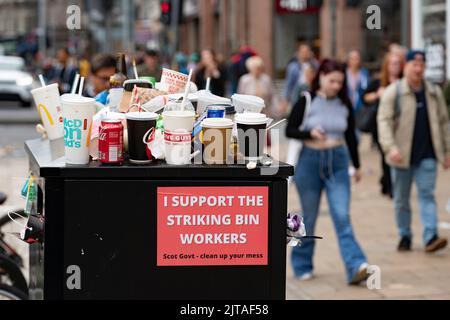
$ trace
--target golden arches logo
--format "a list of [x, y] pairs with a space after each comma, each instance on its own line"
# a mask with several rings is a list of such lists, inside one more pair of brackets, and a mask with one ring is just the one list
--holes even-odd
[[44, 110], [46, 116], [48, 120], [50, 125], [54, 125], [54, 121], [52, 116], [48, 110], [43, 104], [39, 104], [38, 107], [38, 112], [42, 122], [44, 122], [43, 119], [41, 110]]
[[86, 147], [89, 147], [90, 145], [91, 134], [92, 126], [92, 122], [94, 121], [91, 121], [87, 134], [86, 141]]

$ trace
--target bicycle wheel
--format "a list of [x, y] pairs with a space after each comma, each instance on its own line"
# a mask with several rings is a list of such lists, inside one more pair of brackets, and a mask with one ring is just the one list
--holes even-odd
[[14, 287], [2, 284], [0, 284], [0, 301], [3, 300], [28, 300], [28, 296], [24, 293], [18, 289]]
[[7, 256], [0, 254], [0, 283], [9, 285], [17, 288], [23, 292], [28, 292], [28, 286], [26, 281], [19, 267]]

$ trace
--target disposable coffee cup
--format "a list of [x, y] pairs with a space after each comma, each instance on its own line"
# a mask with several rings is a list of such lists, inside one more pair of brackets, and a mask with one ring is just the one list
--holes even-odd
[[124, 89], [122, 88], [111, 88], [109, 91], [109, 103], [110, 111], [113, 112], [117, 112], [124, 92]]
[[128, 137], [128, 141], [129, 161], [134, 164], [149, 164], [152, 160], [152, 156], [150, 151], [148, 148], [148, 144], [153, 140], [158, 114], [150, 112], [131, 112], [126, 114]]
[[181, 165], [190, 164], [191, 160], [191, 150], [192, 132], [195, 119], [195, 112], [191, 110], [188, 111], [177, 110], [173, 111], [163, 111], [164, 131], [164, 139], [166, 162], [170, 165]]
[[236, 115], [235, 120], [237, 125], [239, 150], [242, 155], [244, 155], [244, 159], [248, 161], [259, 161], [262, 157], [266, 139], [266, 128], [268, 119], [265, 114], [255, 113], [242, 113]]
[[75, 94], [65, 94], [61, 96], [64, 131], [64, 139], [66, 164], [85, 165], [89, 163], [89, 149], [91, 134], [93, 120], [96, 110], [95, 99], [85, 97]]
[[233, 126], [234, 124], [232, 120], [224, 118], [207, 118], [201, 122], [202, 130], [202, 142], [204, 147], [203, 150], [203, 159], [206, 164], [226, 164], [230, 153], [230, 148]]
[[226, 105], [225, 108], [225, 117], [233, 121], [236, 113], [235, 107], [232, 105]]
[[61, 138], [64, 136], [62, 112], [60, 94], [59, 96], [58, 83], [49, 85], [31, 90], [31, 93], [33, 97], [43, 125], [46, 130], [49, 140], [53, 140]]

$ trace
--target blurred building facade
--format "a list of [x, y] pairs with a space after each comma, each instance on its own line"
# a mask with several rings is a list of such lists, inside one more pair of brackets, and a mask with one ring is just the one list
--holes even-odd
[[[352, 49], [360, 49], [365, 60], [375, 68], [389, 43], [396, 42], [405, 45], [410, 45], [410, 1], [362, 0], [202, 0], [184, 0], [183, 5], [185, 9], [181, 29], [180, 49], [187, 52], [200, 48], [213, 48], [227, 56], [243, 45], [248, 45], [254, 48], [263, 58], [269, 73], [281, 76], [288, 62], [292, 58], [298, 41], [306, 41], [312, 45], [317, 56], [332, 56], [344, 59], [347, 52]], [[370, 30], [366, 27], [367, 9], [369, 5], [377, 5], [381, 11], [381, 30]]]
[[[367, 67], [374, 70], [378, 68], [383, 54], [390, 43], [394, 42], [428, 50], [430, 57], [427, 68], [427, 76], [437, 82], [450, 78], [450, 50], [446, 50], [450, 39], [450, 0], [222, 0], [0, 0], [0, 53], [13, 52], [21, 41], [27, 44], [18, 48], [45, 48], [47, 56], [53, 56], [57, 48], [65, 46], [78, 56], [100, 52], [125, 51], [132, 54], [137, 48], [160, 49], [165, 55], [172, 56], [177, 50], [188, 54], [206, 48], [214, 48], [225, 60], [243, 46], [250, 46], [265, 60], [267, 72], [276, 77], [283, 77], [286, 65], [293, 57], [297, 43], [301, 41], [310, 43], [318, 57], [330, 56], [344, 59], [350, 49], [360, 49]], [[81, 30], [70, 30], [66, 27], [67, 9], [72, 4], [81, 8]], [[381, 30], [369, 30], [366, 25], [368, 15], [366, 11], [370, 5], [377, 5], [381, 11]], [[161, 20], [161, 2], [170, 4], [172, 19], [168, 24]]]
[[412, 0], [412, 46], [416, 48], [422, 48], [426, 50], [427, 54], [427, 62], [426, 77], [430, 80], [436, 83], [442, 83], [450, 79], [450, 52], [448, 46], [450, 39], [450, 0]]

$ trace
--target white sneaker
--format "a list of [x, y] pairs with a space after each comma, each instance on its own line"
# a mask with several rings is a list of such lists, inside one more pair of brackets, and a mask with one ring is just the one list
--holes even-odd
[[306, 281], [310, 280], [314, 278], [314, 276], [312, 272], [307, 272], [300, 276], [298, 276], [295, 278], [301, 281]]
[[350, 284], [355, 285], [356, 285], [367, 279], [369, 276], [368, 270], [369, 264], [367, 263], [362, 263], [358, 269], [358, 271], [353, 277], [350, 283]]

